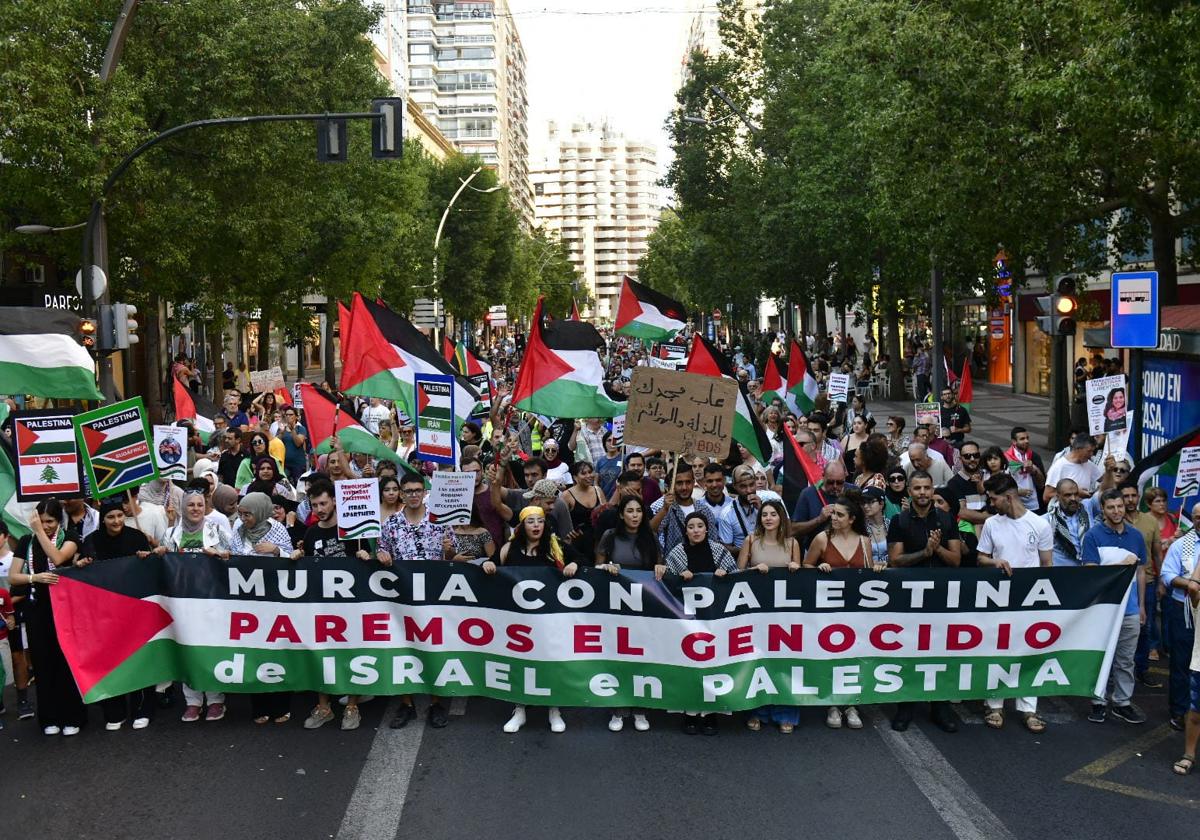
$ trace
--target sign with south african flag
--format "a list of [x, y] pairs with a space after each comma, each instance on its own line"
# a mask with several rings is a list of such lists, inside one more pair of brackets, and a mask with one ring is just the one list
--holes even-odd
[[137, 397], [77, 415], [73, 418], [75, 433], [93, 496], [98, 499], [138, 486], [157, 478], [158, 474], [150, 443], [151, 435], [142, 398]]
[[62, 499], [82, 496], [84, 491], [82, 468], [71, 415], [56, 410], [17, 412], [13, 414], [14, 438], [16, 449], [17, 499], [22, 502], [31, 502], [53, 497]]
[[429, 462], [455, 464], [455, 439], [453, 426], [454, 414], [454, 376], [415, 374], [416, 410], [415, 426], [416, 436], [416, 458]]

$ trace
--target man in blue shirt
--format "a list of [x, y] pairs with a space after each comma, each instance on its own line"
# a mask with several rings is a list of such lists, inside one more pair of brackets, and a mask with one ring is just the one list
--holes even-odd
[[[1111, 712], [1113, 716], [1128, 723], [1138, 724], [1146, 722], [1146, 715], [1131, 703], [1135, 685], [1135, 655], [1142, 625], [1145, 621], [1140, 595], [1145, 589], [1144, 567], [1147, 561], [1145, 541], [1140, 532], [1125, 521], [1126, 509], [1120, 489], [1111, 489], [1101, 493], [1102, 518], [1083, 537], [1080, 558], [1085, 565], [1137, 564], [1138, 568], [1126, 601], [1125, 610], [1110, 672], [1108, 686], [1111, 696]], [[1109, 711], [1107, 697], [1097, 693], [1087, 720], [1103, 724]]]
[[825, 527], [830, 517], [834, 501], [841, 495], [847, 487], [854, 487], [846, 483], [846, 469], [841, 457], [826, 463], [821, 481], [816, 485], [811, 485], [805, 488], [798, 499], [791, 516], [791, 534], [802, 539], [803, 546], [806, 551], [818, 531]]
[[[1188, 595], [1200, 591], [1200, 584], [1191, 577], [1196, 564], [1197, 546], [1197, 531], [1193, 529], [1172, 543], [1164, 559], [1159, 579], [1169, 594], [1164, 610], [1170, 667], [1168, 698], [1171, 727], [1181, 731], [1185, 730], [1184, 717], [1189, 707], [1189, 695], [1190, 663], [1195, 633], [1191, 622], [1187, 620]], [[1196, 503], [1191, 512], [1193, 524], [1200, 516], [1200, 503]]]

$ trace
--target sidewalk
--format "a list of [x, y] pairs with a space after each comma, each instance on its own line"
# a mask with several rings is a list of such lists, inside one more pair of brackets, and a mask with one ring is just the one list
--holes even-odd
[[[1047, 440], [1050, 400], [1045, 397], [1012, 393], [1010, 387], [977, 383], [974, 387], [975, 395], [970, 409], [973, 431], [968, 437], [985, 448], [991, 444], [1006, 448], [1010, 445], [1010, 433], [1013, 426], [1024, 426], [1029, 432], [1033, 446], [1045, 460], [1051, 453]], [[894, 414], [904, 417], [906, 424], [905, 431], [911, 434], [914, 421], [913, 404], [876, 399], [868, 404], [877, 423], [877, 429], [882, 427], [884, 416]]]

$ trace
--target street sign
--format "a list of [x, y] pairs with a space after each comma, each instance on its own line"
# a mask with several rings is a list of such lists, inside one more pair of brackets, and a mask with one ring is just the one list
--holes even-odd
[[1160, 328], [1159, 315], [1158, 272], [1154, 271], [1112, 273], [1111, 292], [1110, 342], [1112, 348], [1153, 348], [1158, 345]]

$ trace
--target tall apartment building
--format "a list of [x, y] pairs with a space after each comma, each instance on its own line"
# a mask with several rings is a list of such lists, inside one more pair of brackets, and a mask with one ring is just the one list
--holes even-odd
[[[679, 87], [690, 79], [689, 63], [693, 54], [698, 51], [709, 56], [717, 56], [724, 48], [718, 26], [719, 14], [710, 0], [692, 0], [690, 7], [691, 16], [689, 23], [685, 50], [681, 58]], [[741, 6], [752, 15], [761, 15], [763, 4], [762, 0], [741, 0]]]
[[614, 320], [623, 275], [636, 275], [639, 258], [646, 252], [649, 236], [659, 222], [660, 210], [656, 148], [650, 144], [625, 138], [605, 124], [578, 122], [561, 131], [555, 122], [548, 123], [545, 149], [531, 166], [537, 224], [557, 233], [568, 247], [572, 263], [581, 271], [594, 301], [594, 316], [607, 321]]
[[409, 0], [404, 12], [405, 78], [411, 103], [463, 153], [478, 155], [486, 165], [495, 169], [501, 182], [510, 188], [513, 204], [528, 227], [534, 222], [534, 204], [528, 169], [528, 106], [526, 88], [526, 60], [520, 37], [505, 0], [425, 3]]

